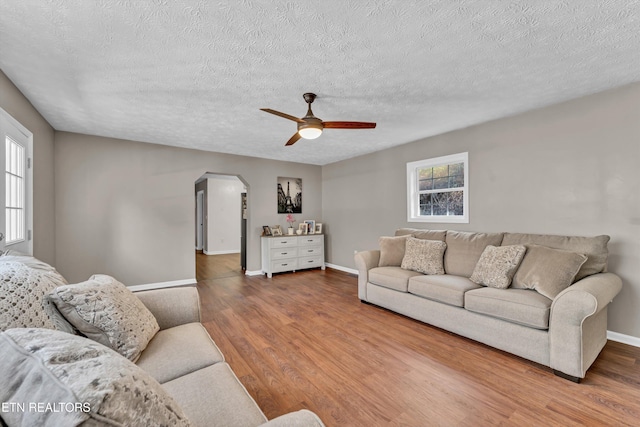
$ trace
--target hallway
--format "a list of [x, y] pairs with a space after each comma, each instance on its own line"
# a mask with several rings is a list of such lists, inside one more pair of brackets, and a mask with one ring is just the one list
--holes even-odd
[[244, 272], [241, 268], [240, 257], [240, 253], [216, 255], [206, 255], [201, 251], [196, 251], [196, 279], [198, 282], [206, 280], [237, 276], [243, 276]]

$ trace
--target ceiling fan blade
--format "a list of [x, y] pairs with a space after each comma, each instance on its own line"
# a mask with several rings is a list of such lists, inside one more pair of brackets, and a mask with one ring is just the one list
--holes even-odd
[[285, 146], [289, 146], [294, 144], [296, 142], [302, 137], [300, 135], [297, 131], [287, 142], [285, 145]]
[[282, 117], [299, 123], [303, 123], [305, 122], [301, 119], [288, 114], [271, 109], [264, 108], [260, 110]]
[[376, 127], [376, 123], [368, 122], [361, 122], [339, 121], [331, 121], [327, 122], [323, 122], [323, 128], [346, 129], [368, 129]]

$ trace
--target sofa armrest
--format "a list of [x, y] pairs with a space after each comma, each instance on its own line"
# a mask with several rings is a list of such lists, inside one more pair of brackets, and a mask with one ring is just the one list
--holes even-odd
[[133, 292], [151, 312], [155, 317], [159, 325], [161, 330], [184, 324], [195, 322], [200, 322], [200, 302], [198, 292], [195, 286], [167, 288]]
[[589, 276], [575, 283], [560, 293], [554, 300], [551, 307], [551, 322], [575, 325], [581, 325], [586, 317], [596, 314], [607, 306], [620, 291], [622, 286], [622, 281], [618, 276], [612, 273], [601, 273]]
[[318, 416], [314, 413], [308, 410], [303, 409], [295, 412], [285, 414], [260, 425], [260, 427], [324, 427], [324, 425]]
[[380, 257], [380, 250], [371, 250], [369, 251], [364, 251], [356, 253], [354, 257], [356, 267], [358, 271], [358, 296], [360, 300], [367, 301], [366, 290], [366, 285], [368, 281], [368, 273], [370, 269], [378, 266]]
[[554, 300], [551, 307], [549, 330], [550, 348], [550, 367], [564, 373], [577, 378], [583, 378], [587, 370], [606, 343], [607, 319], [607, 306], [620, 291], [622, 286], [622, 281], [618, 276], [612, 273], [599, 273], [585, 278], [575, 283], [560, 293]]

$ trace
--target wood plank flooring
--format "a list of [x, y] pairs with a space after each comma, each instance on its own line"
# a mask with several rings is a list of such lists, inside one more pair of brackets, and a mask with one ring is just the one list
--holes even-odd
[[239, 273], [198, 282], [202, 305], [203, 323], [237, 375], [269, 419], [291, 411], [307, 408], [316, 412], [327, 426], [463, 426], [508, 425], [519, 426], [638, 425], [640, 418], [640, 348], [609, 342], [580, 385], [553, 375], [548, 368], [371, 305], [362, 304], [357, 297], [357, 277], [340, 271], [315, 269], [293, 273], [277, 274], [271, 280], [263, 276], [247, 277]]

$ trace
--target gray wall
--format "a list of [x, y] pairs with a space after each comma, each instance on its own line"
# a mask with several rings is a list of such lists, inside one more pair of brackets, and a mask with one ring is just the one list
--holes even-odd
[[32, 105], [13, 84], [4, 73], [0, 70], [0, 106], [15, 119], [33, 133], [33, 201], [34, 205], [33, 222], [34, 256], [50, 264], [55, 265], [55, 232], [54, 209], [55, 205], [54, 190], [54, 130]]
[[184, 149], [152, 144], [56, 131], [55, 147], [56, 241], [57, 268], [71, 282], [86, 280], [93, 273], [111, 274], [127, 285], [133, 285], [195, 278], [195, 205], [194, 182], [206, 172], [241, 175], [249, 185], [247, 258], [249, 271], [260, 270], [260, 236], [263, 225], [286, 224], [284, 215], [277, 214], [277, 176], [290, 176], [303, 178], [304, 201], [302, 218], [321, 220], [321, 168], [317, 166]]
[[[376, 153], [323, 166], [323, 220], [328, 229], [327, 262], [353, 269], [353, 251], [378, 248], [377, 240], [380, 235], [392, 235], [396, 228], [408, 226], [419, 228], [525, 232], [549, 234], [588, 235], [607, 234], [611, 236], [609, 269], [621, 276], [624, 282], [623, 290], [614, 301], [609, 312], [609, 330], [640, 338], [640, 83], [504, 119], [433, 137]], [[469, 151], [470, 199], [470, 224], [408, 223], [406, 218], [406, 162], [457, 153]]]

